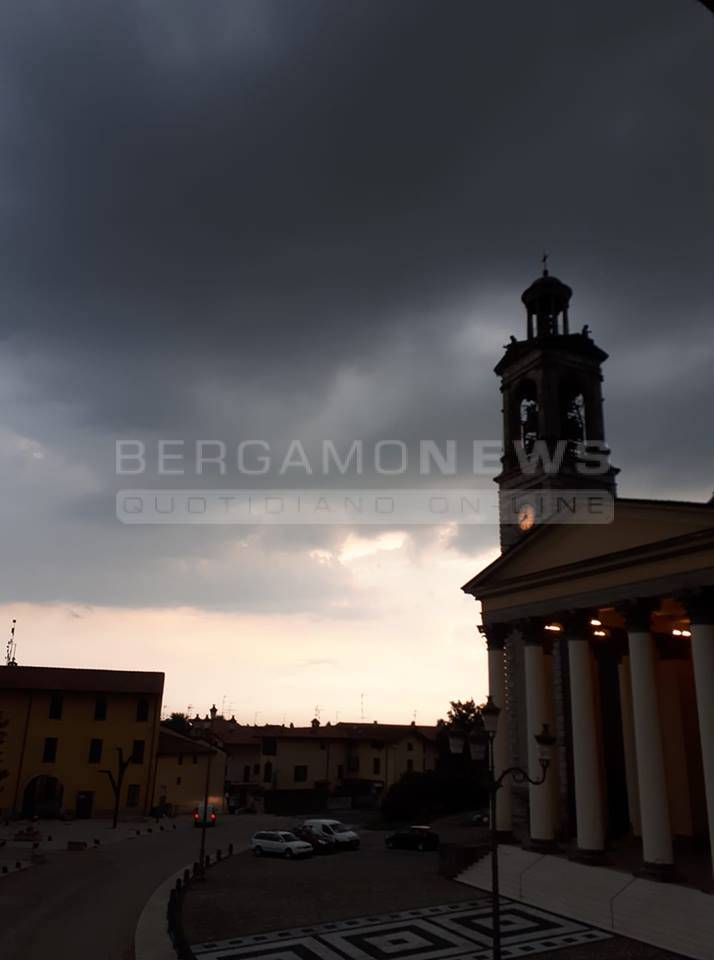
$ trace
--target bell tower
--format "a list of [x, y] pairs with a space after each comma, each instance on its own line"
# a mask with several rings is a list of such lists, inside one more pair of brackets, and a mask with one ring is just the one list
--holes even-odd
[[499, 486], [501, 545], [503, 552], [517, 543], [542, 519], [542, 504], [559, 491], [604, 490], [615, 495], [617, 469], [610, 465], [604, 430], [601, 366], [608, 356], [591, 340], [587, 325], [578, 333], [570, 333], [569, 309], [572, 289], [548, 273], [544, 258], [544, 268], [541, 276], [525, 290], [521, 298], [526, 310], [526, 339], [518, 340], [513, 336], [495, 370], [501, 381], [503, 400], [503, 443], [502, 470], [495, 480]]

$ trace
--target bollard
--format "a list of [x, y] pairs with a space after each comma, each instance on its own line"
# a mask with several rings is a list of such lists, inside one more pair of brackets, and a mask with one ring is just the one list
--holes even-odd
[[47, 840], [49, 841], [47, 842], [52, 842], [53, 838], [52, 835], [48, 835]]
[[135, 832], [136, 832], [136, 836], [140, 836], [140, 830], [137, 829]]
[[184, 885], [188, 884], [188, 883], [190, 879], [190, 869], [186, 868], [183, 873], [183, 877]]
[[21, 863], [20, 861], [16, 861], [15, 866], [16, 869], [21, 869]]
[[196, 860], [193, 865], [193, 872], [194, 876], [198, 876], [200, 872], [200, 866], [198, 862]]
[[216, 862], [218, 862], [221, 860], [222, 854], [220, 849], [219, 848], [216, 852]]
[[207, 854], [205, 858], [205, 865], [206, 867], [210, 866], [211, 858], [210, 859], [210, 854]]
[[8, 869], [6, 865], [3, 865], [2, 868], [2, 874], [6, 874], [8, 873]]
[[147, 828], [147, 833], [151, 833], [153, 832], [151, 827]]
[[172, 829], [174, 830], [178, 829], [176, 827], [176, 824], [172, 824]]
[[180, 892], [182, 888], [182, 882], [181, 878], [177, 878], [175, 882], [175, 888], [177, 892]]
[[163, 832], [164, 830], [164, 829], [163, 825], [160, 825], [159, 828], [160, 832]]
[[233, 855], [234, 851], [234, 848], [233, 843], [229, 843], [228, 848], [228, 854], [229, 856]]

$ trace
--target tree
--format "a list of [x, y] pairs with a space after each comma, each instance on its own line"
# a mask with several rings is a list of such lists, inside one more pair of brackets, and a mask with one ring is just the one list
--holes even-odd
[[182, 735], [189, 736], [191, 732], [191, 727], [190, 720], [187, 714], [180, 712], [172, 712], [167, 720], [163, 721], [162, 725]]
[[481, 714], [481, 707], [476, 705], [474, 699], [466, 701], [451, 701], [449, 710], [447, 716], [446, 725], [458, 729], [464, 733], [476, 733], [483, 730], [483, 720]]
[[107, 775], [110, 781], [114, 795], [113, 828], [117, 828], [121, 791], [122, 786], [126, 772], [133, 759], [131, 755], [124, 760], [123, 748], [117, 746], [118, 762], [116, 777], [113, 771], [106, 769], [101, 769], [99, 772]]

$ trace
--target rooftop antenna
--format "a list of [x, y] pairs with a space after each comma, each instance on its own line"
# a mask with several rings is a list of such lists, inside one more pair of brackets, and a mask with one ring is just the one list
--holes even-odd
[[413, 712], [413, 719], [414, 723], [416, 723], [417, 715], [417, 711], [416, 708]]
[[321, 708], [319, 705], [315, 705], [314, 711], [314, 715], [316, 719], [320, 720], [321, 718]]
[[549, 256], [547, 252], [544, 252], [542, 257], [543, 271], [543, 276], [546, 277], [549, 275], [547, 266], [548, 258]]
[[17, 646], [15, 639], [15, 633], [16, 619], [13, 619], [11, 625], [10, 633], [6, 648], [6, 666], [17, 666], [16, 655]]

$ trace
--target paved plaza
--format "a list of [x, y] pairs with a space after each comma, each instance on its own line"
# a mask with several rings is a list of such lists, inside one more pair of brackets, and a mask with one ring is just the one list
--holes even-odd
[[[219, 942], [194, 945], [193, 951], [200, 960], [416, 960], [487, 960], [491, 957], [492, 933], [490, 896], [483, 896], [470, 900], [322, 924], [312, 927], [299, 927], [266, 934], [255, 934]], [[511, 901], [503, 900], [501, 916], [503, 958], [517, 958], [609, 939], [609, 935], [580, 923], [562, 918], [538, 909]]]

